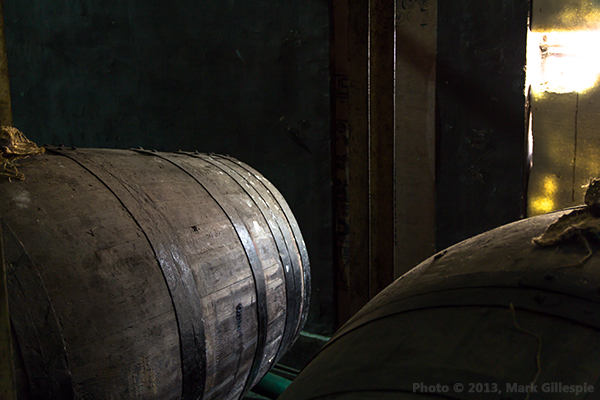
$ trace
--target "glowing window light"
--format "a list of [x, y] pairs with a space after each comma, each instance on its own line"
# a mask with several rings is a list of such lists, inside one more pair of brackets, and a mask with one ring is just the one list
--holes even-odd
[[553, 176], [545, 176], [543, 180], [543, 186], [545, 193], [549, 196], [553, 195], [557, 192], [558, 188], [557, 179]]
[[537, 189], [531, 199], [529, 206], [529, 216], [544, 214], [553, 211], [557, 209], [556, 198], [559, 193], [559, 182], [556, 176], [552, 175], [546, 175], [541, 180], [541, 184]]
[[583, 92], [595, 86], [600, 74], [600, 32], [594, 31], [573, 31], [533, 32], [528, 33], [527, 56], [527, 81], [534, 92], [552, 92], [556, 93]]
[[543, 214], [548, 213], [555, 210], [555, 204], [553, 200], [548, 198], [538, 198], [532, 201], [531, 208], [531, 216]]

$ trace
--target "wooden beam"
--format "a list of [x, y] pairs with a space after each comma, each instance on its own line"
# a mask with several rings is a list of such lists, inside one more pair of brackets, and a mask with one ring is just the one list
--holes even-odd
[[369, 299], [369, 244], [368, 137], [368, 3], [360, 0], [333, 0], [331, 17], [332, 109], [333, 114], [332, 135], [332, 144], [334, 209], [334, 294], [336, 301], [336, 327], [340, 326], [359, 310]]
[[369, 7], [368, 2], [363, 0], [349, 0], [348, 35], [348, 66], [350, 95], [348, 100], [349, 120], [349, 188], [348, 186], [350, 225], [349, 233], [350, 245], [348, 251], [353, 285], [349, 292], [350, 298], [350, 307], [346, 310], [341, 310], [339, 323], [344, 322], [352, 316], [370, 300], [369, 285], [369, 272], [370, 268], [369, 253], [369, 208], [369, 178], [368, 173], [369, 157], [368, 153], [369, 139], [368, 90], [368, 37], [369, 27], [368, 23]]
[[395, 0], [370, 0], [370, 7], [370, 120], [369, 124], [370, 136], [369, 150], [370, 206], [370, 298], [377, 294], [393, 281], [394, 261], [394, 150], [395, 146], [394, 133], [394, 80], [395, 82], [394, 69]]
[[[3, 399], [9, 400], [16, 399], [14, 370], [12, 352], [12, 341], [9, 315], [7, 290], [2, 237], [2, 233], [0, 228], [0, 391], [3, 395]], [[6, 43], [4, 25], [3, 2], [4, 1], [0, 0], [0, 125], [12, 126], [12, 116], [6, 47]]]
[[396, 100], [395, 191], [396, 207], [395, 261], [394, 276], [397, 278], [434, 253], [435, 249], [435, 77], [437, 14], [437, 0], [424, 0], [417, 2], [407, 2], [398, 0], [396, 19]]
[[0, 125], [9, 126], [13, 125], [9, 79], [9, 77], [6, 42], [5, 33], [3, 7], [3, 0], [0, 0]]
[[332, 0], [330, 27], [331, 37], [330, 41], [331, 63], [331, 94], [332, 128], [331, 132], [332, 164], [332, 190], [333, 202], [332, 206], [333, 218], [332, 222], [334, 239], [332, 252], [334, 276], [335, 320], [334, 329], [338, 328], [340, 324], [340, 319], [345, 318], [341, 314], [350, 307], [350, 289], [352, 280], [349, 257], [349, 232], [350, 226], [348, 188], [349, 161], [348, 163], [349, 140], [348, 101], [349, 94], [348, 61], [348, 5], [347, 0]]
[[394, 231], [395, 211], [395, 91], [395, 0], [332, 0], [332, 62], [333, 80], [332, 87], [334, 128], [332, 137], [334, 165], [335, 277], [338, 326], [344, 323], [373, 297], [393, 281], [395, 261]]

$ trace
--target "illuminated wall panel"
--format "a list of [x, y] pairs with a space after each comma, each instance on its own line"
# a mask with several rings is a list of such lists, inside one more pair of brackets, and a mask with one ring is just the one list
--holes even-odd
[[586, 185], [592, 177], [600, 177], [600, 91], [597, 86], [600, 73], [600, 12], [591, 0], [583, 0], [568, 2], [549, 0], [533, 0], [531, 30], [528, 36], [527, 86], [531, 88], [530, 134], [532, 138], [532, 165], [528, 186], [528, 215], [533, 216], [572, 206], [582, 204]]

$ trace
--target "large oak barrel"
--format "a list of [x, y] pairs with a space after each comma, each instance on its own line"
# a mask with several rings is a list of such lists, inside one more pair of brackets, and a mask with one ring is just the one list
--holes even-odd
[[[429, 258], [390, 285], [341, 328], [304, 369], [278, 400], [319, 399], [504, 399], [597, 399], [600, 386], [600, 260], [598, 237], [600, 219], [593, 215], [584, 216], [586, 209], [554, 213], [523, 220], [501, 227], [462, 242]], [[532, 242], [564, 214], [562, 233], [541, 246]], [[583, 224], [579, 217], [591, 218]]]
[[14, 329], [19, 399], [236, 399], [254, 385], [291, 346], [307, 318], [309, 291], [309, 265], [305, 246], [295, 218], [279, 192], [255, 170], [231, 157], [193, 153], [164, 153], [151, 151], [48, 148], [45, 154], [26, 159], [18, 166], [26, 180], [1, 183], [0, 208], [9, 294], [10, 317]]

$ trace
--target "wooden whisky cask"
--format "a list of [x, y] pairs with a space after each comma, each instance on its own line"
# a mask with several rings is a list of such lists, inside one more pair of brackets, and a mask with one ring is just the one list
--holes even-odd
[[18, 168], [27, 177], [24, 181], [1, 182], [0, 207], [9, 293], [10, 314], [15, 340], [20, 399], [236, 399], [255, 384], [290, 347], [307, 319], [310, 279], [307, 251], [297, 224], [282, 195], [254, 169], [230, 157], [193, 153], [166, 153], [137, 150], [115, 150], [48, 148], [45, 154], [24, 160]]
[[378, 295], [341, 328], [304, 369], [278, 400], [385, 399], [582, 399], [597, 399], [600, 383], [600, 257], [597, 233], [589, 231], [581, 235], [571, 232], [568, 239], [546, 248], [531, 243], [566, 211], [562, 211], [523, 220], [501, 227], [457, 244], [429, 258], [401, 277]]

